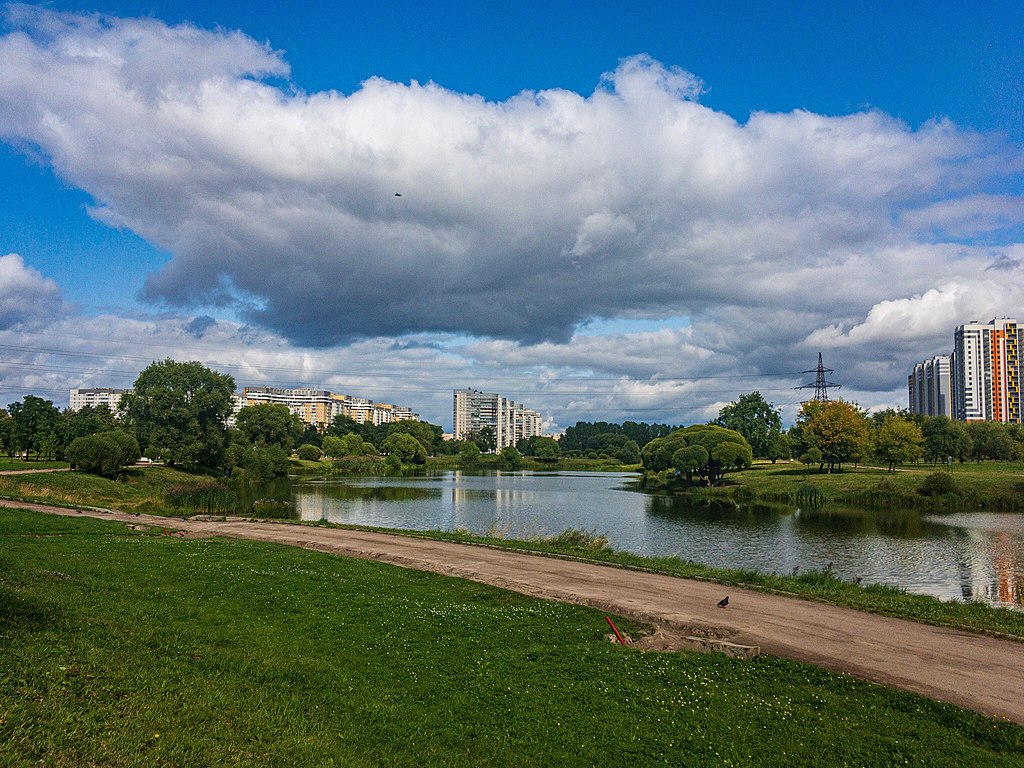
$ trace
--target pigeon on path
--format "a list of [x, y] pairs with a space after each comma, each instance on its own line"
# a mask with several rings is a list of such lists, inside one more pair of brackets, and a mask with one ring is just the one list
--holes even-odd
[[723, 608], [725, 608], [729, 603], [729, 597], [727, 596], [717, 603], [718, 607]]

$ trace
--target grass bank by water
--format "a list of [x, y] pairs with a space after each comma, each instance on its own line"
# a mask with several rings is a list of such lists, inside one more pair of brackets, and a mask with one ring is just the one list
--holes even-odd
[[[890, 472], [884, 467], [847, 465], [837, 472], [823, 473], [795, 462], [759, 463], [746, 470], [728, 473], [722, 486], [711, 489], [687, 486], [685, 482], [670, 477], [646, 478], [646, 486], [651, 489], [661, 487], [671, 492], [688, 493], [697, 498], [725, 498], [740, 502], [776, 502], [807, 506], [840, 505], [868, 508], [889, 507], [966, 510], [977, 509], [1024, 511], [1024, 463], [992, 462], [956, 464], [950, 469], [944, 466], [909, 465]], [[926, 496], [920, 491], [927, 478], [934, 473], [946, 476], [952, 481], [953, 493]]]
[[[648, 570], [686, 578], [696, 578], [735, 586], [773, 591], [866, 611], [948, 627], [1024, 640], [1024, 612], [995, 608], [979, 603], [946, 602], [885, 585], [863, 586], [840, 580], [827, 570], [795, 574], [778, 574], [716, 568], [674, 557], [650, 558], [609, 549], [599, 535], [571, 530], [559, 536], [528, 541], [512, 540], [498, 536], [480, 536], [465, 532], [423, 532], [386, 530], [391, 533], [525, 550], [556, 556], [580, 557], [603, 563]], [[80, 473], [59, 473], [0, 477], [0, 497], [68, 506], [96, 506], [149, 514], [185, 516], [208, 511], [205, 506], [190, 508], [168, 506], [168, 501], [181, 486], [212, 484], [212, 479], [161, 466], [127, 470], [121, 480], [111, 480]], [[222, 514], [231, 510], [215, 510]]]
[[604, 765], [775, 766], [860, 765], [1017, 766], [1024, 751], [1024, 728], [793, 662], [765, 657], [748, 663], [715, 655], [644, 653], [606, 643], [603, 614], [582, 607], [545, 602], [482, 585], [375, 563], [256, 542], [167, 538], [103, 521], [0, 510], [0, 765], [212, 765], [321, 766]]

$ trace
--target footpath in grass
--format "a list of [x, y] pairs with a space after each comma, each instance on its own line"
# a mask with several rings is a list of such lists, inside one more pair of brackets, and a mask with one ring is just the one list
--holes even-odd
[[1024, 728], [789, 661], [767, 658], [746, 662], [713, 655], [646, 653], [606, 643], [603, 615], [590, 609], [538, 600], [478, 584], [371, 562], [253, 542], [169, 537], [104, 521], [0, 509], [0, 765], [309, 765], [490, 765], [889, 766], [899, 764], [1005, 766], [1022, 765]]

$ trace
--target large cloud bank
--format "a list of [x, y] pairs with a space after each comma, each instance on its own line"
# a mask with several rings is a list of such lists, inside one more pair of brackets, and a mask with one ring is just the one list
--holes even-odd
[[[562, 90], [528, 91], [498, 103], [436, 85], [368, 80], [354, 93], [304, 93], [291, 83], [284, 55], [240, 33], [136, 19], [61, 14], [28, 6], [11, 6], [0, 46], [0, 137], [43, 153], [63, 180], [91, 194], [97, 219], [135, 232], [173, 256], [145, 285], [145, 296], [174, 308], [221, 306], [299, 346], [324, 347], [366, 339], [436, 332], [476, 337], [465, 352], [533, 367], [569, 364], [631, 378], [793, 370], [813, 363], [817, 349], [836, 349], [855, 388], [893, 391], [917, 356], [946, 351], [952, 327], [963, 321], [1023, 311], [1021, 149], [939, 120], [914, 129], [875, 110], [835, 118], [801, 111], [785, 114], [753, 113], [743, 124], [700, 103], [702, 83], [692, 74], [641, 55], [623, 59], [587, 96]], [[596, 340], [572, 335], [592, 319], [689, 317], [685, 331]]]

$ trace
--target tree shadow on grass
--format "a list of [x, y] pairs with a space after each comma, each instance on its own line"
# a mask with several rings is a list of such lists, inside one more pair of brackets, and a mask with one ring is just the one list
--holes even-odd
[[54, 618], [53, 611], [46, 605], [16, 592], [0, 584], [0, 632], [26, 631], [31, 632], [38, 631], [53, 624]]

